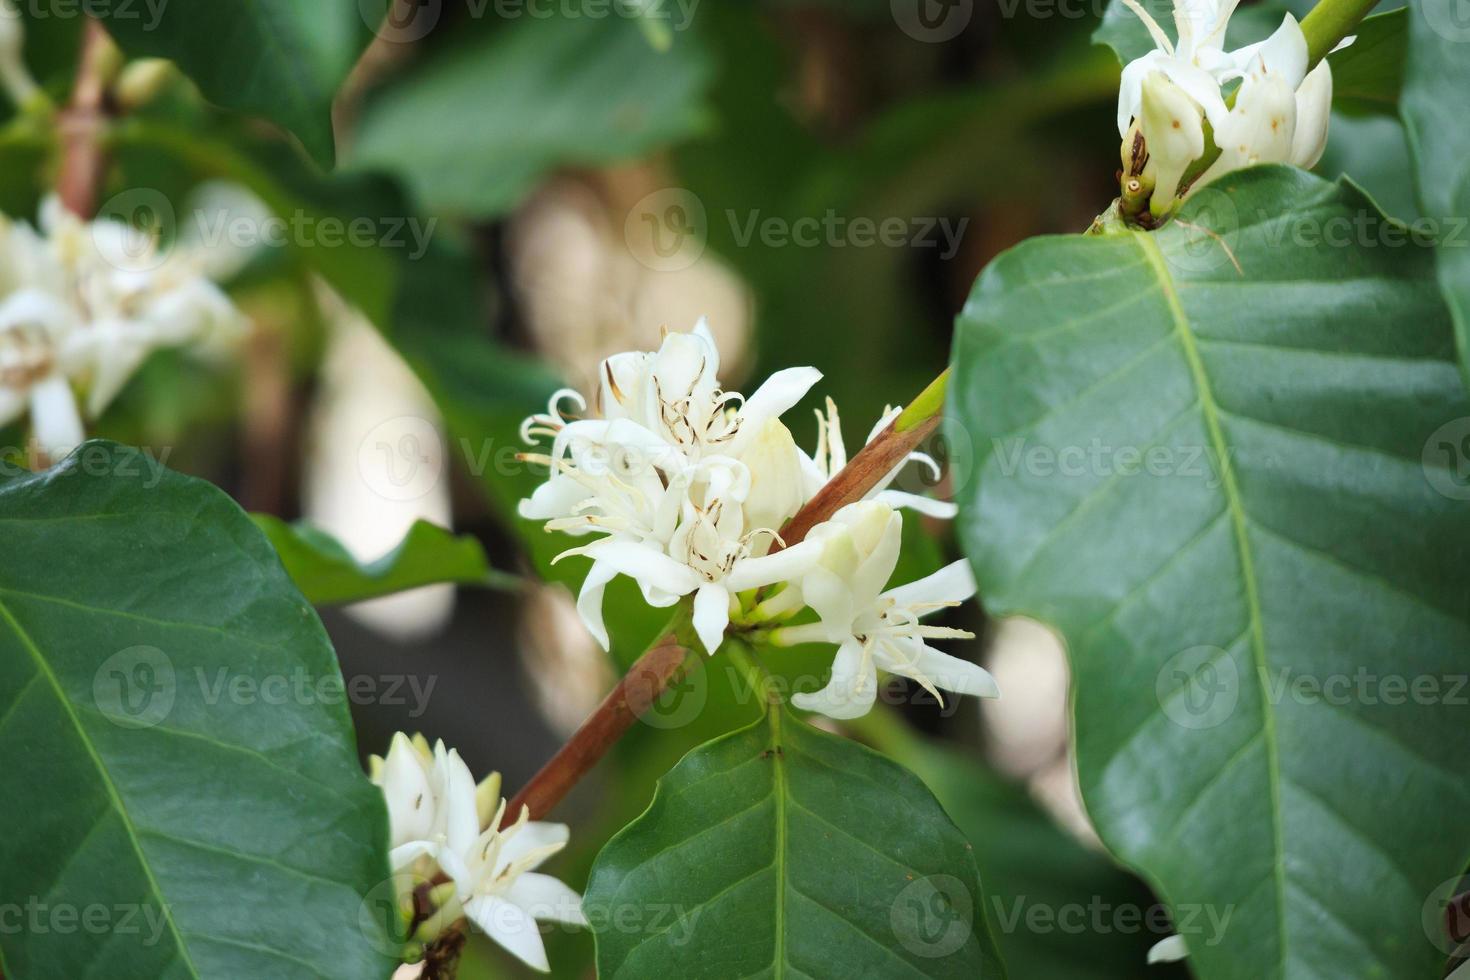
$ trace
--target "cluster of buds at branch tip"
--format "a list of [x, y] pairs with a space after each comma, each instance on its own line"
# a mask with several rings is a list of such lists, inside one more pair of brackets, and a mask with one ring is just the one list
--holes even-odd
[[1123, 213], [1156, 221], [1165, 217], [1194, 190], [1230, 172], [1259, 163], [1286, 163], [1305, 168], [1314, 166], [1325, 150], [1332, 97], [1332, 73], [1326, 59], [1310, 70], [1307, 40], [1294, 16], [1287, 14], [1279, 28], [1267, 40], [1231, 51], [1224, 50], [1226, 31], [1238, 0], [1174, 0], [1177, 40], [1172, 40], [1137, 0], [1122, 0], [1146, 25], [1157, 47], [1124, 67], [1120, 89], [1117, 120], [1121, 143]]

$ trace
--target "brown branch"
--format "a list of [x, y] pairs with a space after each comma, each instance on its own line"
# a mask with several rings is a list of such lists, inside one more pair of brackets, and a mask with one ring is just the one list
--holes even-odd
[[101, 24], [90, 17], [86, 25], [77, 78], [70, 102], [59, 118], [62, 154], [57, 190], [62, 204], [80, 218], [89, 219], [95, 216], [99, 190], [104, 173], [105, 163], [100, 137], [107, 116], [106, 99], [108, 64], [111, 58], [111, 42]]
[[649, 708], [672, 680], [681, 674], [688, 651], [672, 633], [645, 652], [569, 740], [532, 778], [510, 802], [506, 810], [505, 825], [513, 823], [524, 806], [529, 807], [532, 819], [538, 819], [550, 812]]

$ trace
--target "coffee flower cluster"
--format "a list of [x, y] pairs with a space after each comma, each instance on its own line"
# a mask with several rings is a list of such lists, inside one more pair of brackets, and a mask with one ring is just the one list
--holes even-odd
[[[567, 826], [531, 821], [525, 807], [513, 822], [505, 826], [506, 802], [500, 797], [500, 776], [494, 773], [477, 785], [457, 751], [446, 749], [442, 740], [430, 747], [422, 735], [395, 734], [386, 758], [371, 758], [371, 779], [384, 791], [390, 822], [390, 864], [401, 891], [399, 898], [406, 916], [414, 914], [413, 890], [429, 887], [438, 907], [428, 931], [464, 916], [526, 964], [544, 972], [550, 970], [537, 920], [548, 920], [586, 926], [580, 895], [557, 879], [533, 870], [568, 843]], [[430, 887], [440, 875], [448, 880], [438, 887]], [[421, 926], [419, 939], [433, 940]]]
[[117, 221], [82, 222], [51, 198], [43, 206], [39, 231], [0, 216], [0, 427], [29, 414], [35, 443], [53, 458], [64, 455], [84, 439], [84, 426], [76, 392], [84, 392], [85, 415], [98, 418], [153, 350], [186, 347], [203, 354], [220, 348], [244, 332], [245, 320], [224, 293], [202, 274], [203, 256], [181, 248], [162, 255], [154, 238]]
[[[748, 398], [720, 388], [719, 354], [703, 320], [691, 333], [668, 333], [658, 351], [619, 354], [603, 362], [595, 418], [569, 418], [562, 409], [586, 410], [587, 401], [571, 389], [556, 393], [546, 414], [528, 418], [521, 433], [528, 442], [549, 441], [548, 452], [525, 457], [549, 468], [549, 477], [520, 507], [521, 516], [546, 522], [547, 530], [590, 539], [557, 557], [583, 556], [592, 560], [577, 603], [582, 620], [605, 648], [609, 642], [601, 608], [607, 583], [622, 574], [635, 580], [650, 606], [667, 607], [692, 594], [694, 630], [709, 654], [718, 650], [731, 624], [761, 632], [778, 646], [814, 642], [838, 645], [830, 682], [821, 692], [793, 696], [796, 706], [843, 719], [865, 715], [875, 699], [877, 669], [911, 678], [938, 696], [938, 689], [986, 697], [998, 695], [992, 677], [977, 665], [940, 653], [927, 640], [972, 636], [965, 631], [923, 624], [922, 617], [972, 597], [976, 588], [966, 563], [956, 563], [925, 579], [885, 592], [899, 557], [902, 506], [939, 516], [952, 516], [953, 506], [887, 488], [899, 472], [894, 470], [860, 502], [847, 506], [791, 547], [784, 547], [778, 529], [846, 465], [847, 456], [835, 405], [819, 415], [820, 442], [812, 456], [800, 451], [780, 417], [806, 395], [821, 375], [813, 368], [793, 368], [775, 374]], [[870, 440], [896, 416], [896, 408], [879, 421]], [[916, 453], [909, 461], [933, 468], [933, 460]]]
[[[1172, 40], [1137, 0], [1122, 0], [1143, 21], [1155, 43], [1155, 49], [1128, 64], [1123, 71], [1117, 114], [1125, 175], [1140, 177], [1153, 190], [1149, 208], [1156, 217], [1166, 214], [1183, 195], [1231, 171], [1260, 163], [1287, 163], [1308, 169], [1316, 164], [1325, 150], [1333, 91], [1332, 70], [1325, 59], [1309, 72], [1308, 43], [1296, 19], [1287, 13], [1279, 29], [1266, 40], [1231, 51], [1224, 50], [1227, 27], [1238, 0], [1174, 0], [1177, 41]], [[1193, 173], [1217, 150], [1219, 155], [1201, 172]], [[1207, 131], [1214, 146], [1207, 148]]]

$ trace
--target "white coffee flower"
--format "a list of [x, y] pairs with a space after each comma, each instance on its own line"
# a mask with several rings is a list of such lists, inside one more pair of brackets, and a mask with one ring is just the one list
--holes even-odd
[[536, 921], [550, 920], [586, 926], [580, 895], [556, 879], [532, 870], [565, 846], [569, 835], [566, 825], [530, 821], [525, 807], [515, 823], [502, 829], [506, 809], [497, 773], [477, 784], [458, 753], [437, 741], [431, 754], [423, 737], [396, 734], [386, 759], [371, 759], [373, 781], [383, 789], [389, 810], [391, 843], [390, 864], [396, 872], [410, 868], [426, 877], [436, 865], [453, 883], [453, 893], [442, 910], [450, 919], [461, 912], [498, 943], [537, 970], [550, 969]]
[[[401, 732], [394, 734], [387, 757], [370, 757], [371, 780], [382, 789], [388, 809], [390, 828], [390, 865], [395, 872], [412, 869], [427, 877], [433, 870], [432, 858], [439, 846], [447, 842], [448, 806], [448, 788], [454, 781], [470, 778], [469, 770], [455, 750], [447, 750], [441, 739], [431, 749], [422, 735], [408, 736]], [[475, 788], [476, 804], [482, 822], [489, 817], [500, 798], [500, 775], [493, 772]]]
[[1319, 160], [1326, 143], [1332, 96], [1331, 65], [1324, 59], [1308, 74], [1308, 43], [1296, 19], [1287, 13], [1280, 28], [1269, 39], [1233, 53], [1242, 79], [1235, 101], [1225, 120], [1216, 127], [1215, 140], [1222, 154], [1198, 181], [1200, 186], [1231, 171], [1259, 163], [1285, 163], [1310, 168]]
[[[1258, 163], [1286, 163], [1309, 168], [1319, 160], [1326, 142], [1332, 95], [1331, 68], [1325, 60], [1308, 74], [1308, 44], [1297, 20], [1289, 13], [1270, 39], [1232, 51], [1223, 50], [1224, 37], [1237, 0], [1176, 0], [1174, 12], [1179, 41], [1176, 45], [1137, 0], [1123, 0], [1149, 30], [1157, 48], [1125, 66], [1120, 89], [1117, 120], [1125, 162], [1132, 160], [1135, 133], [1143, 136], [1147, 162], [1141, 173], [1155, 182], [1150, 207], [1155, 215], [1164, 215], [1177, 201], [1180, 182], [1191, 166], [1207, 154], [1203, 125], [1208, 122], [1220, 155], [1186, 191], [1191, 191], [1229, 172]], [[1226, 86], [1241, 83], [1229, 102], [1223, 95]]]
[[774, 630], [770, 638], [779, 646], [825, 641], [839, 644], [828, 685], [817, 693], [792, 695], [795, 706], [839, 719], [860, 717], [870, 710], [876, 696], [878, 668], [916, 681], [943, 703], [939, 689], [982, 697], [1000, 696], [992, 676], [978, 665], [942, 653], [924, 642], [929, 639], [974, 637], [967, 630], [923, 625], [920, 618], [941, 609], [956, 606], [975, 595], [975, 583], [967, 562], [959, 561], [921, 580], [891, 590], [883, 591], [897, 564], [901, 542], [901, 517], [883, 502], [872, 501], [849, 505], [810, 533], [807, 541], [822, 546], [822, 558], [793, 583], [803, 602], [818, 614], [819, 622]]
[[659, 352], [619, 354], [603, 363], [598, 419], [571, 419], [561, 413], [564, 403], [581, 410], [586, 402], [573, 391], [558, 392], [545, 414], [530, 417], [521, 430], [527, 441], [551, 438], [550, 452], [525, 457], [550, 467], [549, 479], [519, 506], [522, 517], [546, 521], [546, 530], [599, 538], [557, 557], [584, 556], [593, 560], [578, 599], [579, 614], [603, 647], [610, 645], [601, 610], [606, 585], [619, 574], [635, 578], [648, 603], [659, 608], [694, 593], [694, 627], [709, 652], [719, 648], [737, 594], [789, 579], [816, 557], [817, 549], [799, 546], [767, 555], [779, 527], [802, 503], [801, 456], [778, 419], [820, 376], [811, 368], [790, 369], [773, 376], [748, 400], [717, 385], [718, 353], [702, 320], [691, 333], [666, 335]]
[[502, 828], [506, 805], [502, 799], [487, 822], [480, 817], [475, 786], [467, 770], [454, 769], [445, 792], [446, 839], [435, 851], [439, 863], [455, 886], [454, 899], [467, 918], [491, 938], [533, 968], [545, 972], [550, 968], [537, 922], [547, 920], [587, 926], [579, 894], [555, 878], [533, 870], [566, 845], [570, 834], [566, 825], [529, 821], [529, 811], [524, 806], [515, 824]]

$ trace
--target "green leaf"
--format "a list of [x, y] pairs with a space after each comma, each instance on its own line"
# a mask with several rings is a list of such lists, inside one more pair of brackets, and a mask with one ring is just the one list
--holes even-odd
[[[1101, 853], [1057, 826], [1024, 786], [1015, 784], [967, 753], [917, 735], [896, 714], [880, 707], [846, 726], [922, 779], [974, 846], [999, 949], [1010, 973], [1022, 977], [1064, 977], [1068, 980], [1137, 980], [1151, 947], [1171, 932], [1154, 910], [1157, 902], [1145, 886]], [[1149, 980], [1172, 980], [1188, 976], [1184, 968], [1155, 965], [1148, 970]], [[1206, 938], [1218, 923], [1201, 922]]]
[[1004, 977], [985, 919], [985, 902], [970, 845], [919, 780], [886, 758], [848, 740], [817, 731], [777, 706], [756, 723], [697, 748], [664, 777], [647, 812], [617, 835], [600, 854], [589, 881], [585, 903], [597, 934], [599, 975], [608, 978], [662, 976], [837, 976]]
[[219, 105], [266, 117], [295, 134], [315, 160], [328, 168], [334, 160], [335, 148], [330, 111], [333, 97], [371, 39], [373, 27], [367, 12], [387, 9], [383, 0], [211, 0], [207, 3], [96, 4], [96, 12], [121, 47], [130, 55], [171, 58], [195, 81], [206, 98]]
[[357, 602], [431, 584], [452, 583], [500, 589], [517, 589], [519, 577], [491, 568], [480, 542], [471, 535], [460, 536], [423, 520], [415, 522], [399, 546], [372, 562], [358, 562], [334, 536], [304, 523], [288, 524], [270, 515], [256, 514], [251, 516], [273, 545], [295, 584], [315, 606]]
[[1333, 101], [1337, 108], [1355, 112], [1396, 113], [1403, 81], [1408, 32], [1408, 8], [1401, 8], [1366, 18], [1356, 30], [1357, 38], [1352, 45], [1328, 56], [1333, 76]]
[[[1201, 977], [1428, 976], [1443, 959], [1419, 921], [1426, 898], [1470, 856], [1463, 813], [1470, 800], [1463, 772], [1470, 736], [1452, 686], [1470, 662], [1470, 569], [1450, 543], [1470, 532], [1464, 485], [1440, 450], [1470, 413], [1454, 364], [1450, 322], [1435, 290], [1429, 249], [1379, 240], [1394, 230], [1357, 189], [1278, 167], [1245, 170], [1195, 194], [1178, 219], [1157, 233], [1037, 238], [1001, 256], [982, 274], [958, 322], [950, 436], [974, 446], [976, 470], [960, 491], [963, 538], [989, 612], [1051, 622], [1066, 636], [1074, 669], [1078, 771], [1091, 816], [1112, 850], [1151, 879], [1175, 909], [1201, 904], [1232, 915], [1221, 942], [1191, 946], [1191, 963]], [[1404, 682], [1432, 686], [1430, 694], [1404, 695]]]
[[0, 568], [0, 768], [0, 895], [70, 927], [4, 930], [4, 970], [10, 976], [382, 978], [391, 968], [388, 926], [371, 899], [385, 898], [387, 823], [382, 798], [361, 771], [336, 659], [316, 614], [291, 584], [264, 537], [224, 493], [203, 482], [167, 471], [135, 449], [91, 441], [49, 472], [0, 483], [0, 519], [7, 537]]
[[1470, 91], [1470, 29], [1459, 12], [1458, 0], [1417, 0], [1411, 6], [1408, 55], [1401, 106], [1417, 171], [1419, 200], [1425, 215], [1439, 223], [1443, 241], [1438, 251], [1439, 281], [1454, 318], [1465, 382], [1470, 386], [1470, 229], [1470, 130], [1465, 121], [1465, 93]]
[[692, 34], [681, 34], [669, 51], [654, 51], [636, 25], [620, 19], [557, 18], [527, 20], [505, 30], [479, 34], [420, 65], [369, 100], [356, 133], [352, 162], [356, 168], [384, 169], [404, 178], [420, 200], [433, 209], [486, 217], [506, 211], [546, 170], [563, 165], [593, 165], [631, 158], [697, 131], [705, 122], [702, 100], [709, 73], [708, 60]]

